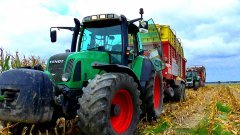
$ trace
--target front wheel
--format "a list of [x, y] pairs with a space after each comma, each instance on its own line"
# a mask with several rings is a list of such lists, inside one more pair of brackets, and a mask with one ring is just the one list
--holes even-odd
[[83, 88], [83, 96], [79, 100], [80, 108], [77, 113], [79, 117], [79, 125], [85, 134], [89, 135], [93, 135], [97, 134], [101, 135], [110, 134], [110, 135], [115, 134], [121, 134], [126, 135], [133, 134], [137, 127], [139, 121], [141, 100], [139, 98], [140, 92], [137, 88], [138, 86], [132, 77], [126, 74], [118, 73], [107, 73], [102, 75], [97, 75], [94, 79], [90, 81], [87, 87]]

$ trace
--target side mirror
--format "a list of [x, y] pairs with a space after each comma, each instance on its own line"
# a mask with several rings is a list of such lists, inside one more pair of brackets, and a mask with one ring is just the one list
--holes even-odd
[[56, 42], [57, 40], [57, 31], [55, 30], [51, 31], [50, 32], [51, 42]]
[[139, 32], [142, 33], [148, 33], [148, 22], [143, 20], [142, 20], [140, 21], [139, 22]]

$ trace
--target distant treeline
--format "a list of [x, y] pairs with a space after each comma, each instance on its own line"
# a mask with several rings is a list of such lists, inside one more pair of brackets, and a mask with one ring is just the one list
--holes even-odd
[[233, 84], [240, 83], [240, 81], [227, 81], [221, 82], [223, 81], [218, 81], [216, 82], [206, 82], [206, 84]]

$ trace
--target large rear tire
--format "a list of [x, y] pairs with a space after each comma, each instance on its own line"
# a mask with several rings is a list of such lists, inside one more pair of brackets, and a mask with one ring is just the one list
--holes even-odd
[[138, 85], [134, 81], [132, 77], [126, 74], [120, 73], [108, 73], [101, 75], [97, 75], [94, 79], [90, 81], [87, 87], [83, 88], [83, 94], [79, 101], [80, 107], [78, 111], [79, 121], [79, 125], [83, 132], [88, 135], [102, 135], [111, 134], [109, 135], [116, 134], [127, 135], [134, 134], [138, 124], [141, 111], [140, 109], [141, 101], [139, 98], [141, 92], [137, 89]]
[[151, 122], [151, 121], [155, 120], [160, 117], [161, 113], [162, 113], [163, 105], [163, 81], [161, 72], [154, 72], [151, 77], [149, 81], [147, 82], [146, 87], [146, 93], [144, 97], [145, 110], [146, 114], [147, 120]]

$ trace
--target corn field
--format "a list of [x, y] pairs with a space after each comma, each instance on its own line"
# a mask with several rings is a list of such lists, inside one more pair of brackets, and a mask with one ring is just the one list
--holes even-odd
[[143, 135], [149, 135], [172, 134], [195, 134], [204, 135], [208, 134], [225, 135], [240, 135], [240, 85], [234, 84], [223, 85], [219, 85], [209, 85], [202, 87], [197, 91], [190, 89], [187, 90], [187, 97], [186, 101], [178, 103], [166, 103], [164, 106], [164, 110], [162, 115], [157, 122], [148, 124], [144, 123], [140, 123], [138, 128], [138, 134]]
[[8, 53], [2, 48], [0, 48], [0, 70], [1, 74], [2, 72], [13, 68], [24, 67], [28, 67], [28, 66], [32, 67], [38, 64], [42, 65], [43, 67], [44, 69], [45, 67], [45, 62], [38, 57], [32, 55], [32, 56], [27, 57], [24, 55], [20, 56], [19, 52], [18, 51], [13, 54]]

